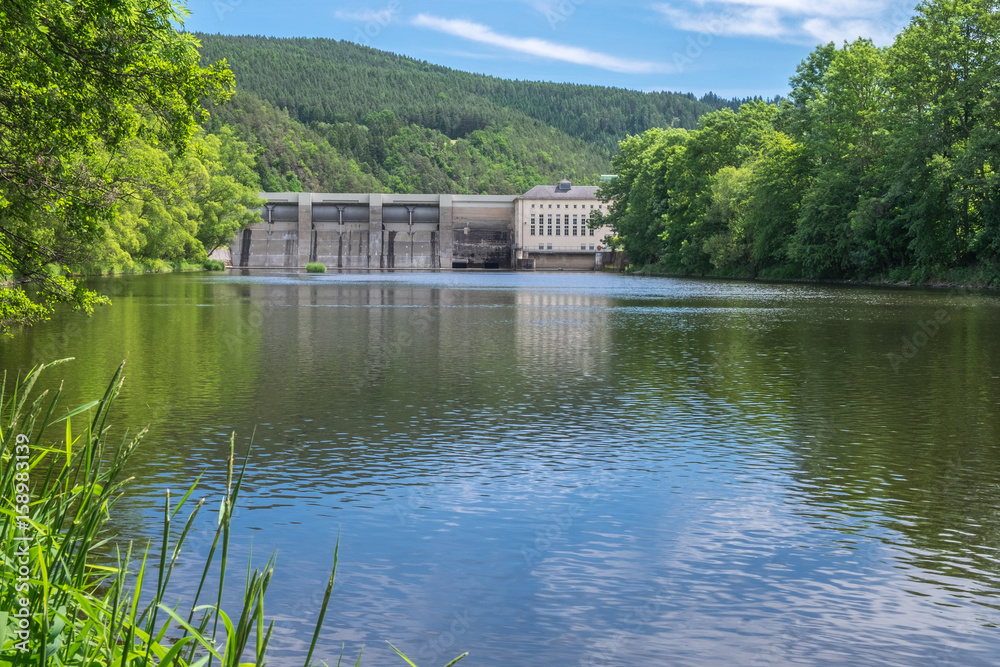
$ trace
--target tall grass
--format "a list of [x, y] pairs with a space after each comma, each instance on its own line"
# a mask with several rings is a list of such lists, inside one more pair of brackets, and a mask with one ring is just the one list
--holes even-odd
[[[123, 366], [118, 368], [102, 397], [60, 415], [58, 407], [61, 391], [32, 393], [41, 373], [57, 362], [37, 367], [9, 387], [6, 373], [0, 382], [0, 440], [3, 452], [0, 473], [0, 534], [3, 564], [0, 588], [0, 665], [44, 665], [139, 667], [154, 665], [185, 667], [263, 665], [275, 623], [265, 618], [265, 596], [274, 576], [273, 555], [261, 569], [247, 566], [240, 608], [223, 611], [221, 604], [229, 563], [233, 510], [239, 497], [248, 457], [237, 466], [234, 441], [231, 437], [226, 492], [221, 500], [218, 526], [190, 606], [170, 605], [169, 582], [185, 541], [204, 502], [191, 503], [197, 479], [175, 503], [168, 492], [164, 500], [158, 549], [112, 548], [104, 523], [129, 482], [122, 474], [145, 432], [111, 442], [108, 418], [123, 381]], [[339, 552], [339, 543], [304, 665], [310, 667], [333, 590]], [[177, 520], [182, 510], [189, 511], [183, 523]], [[210, 576], [218, 554], [218, 572]], [[84, 421], [82, 432], [73, 431]]]

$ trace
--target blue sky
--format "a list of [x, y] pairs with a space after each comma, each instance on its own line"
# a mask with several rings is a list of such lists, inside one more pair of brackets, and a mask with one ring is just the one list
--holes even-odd
[[668, 90], [701, 94], [712, 91], [725, 97], [784, 94], [796, 66], [817, 44], [867, 37], [884, 46], [910, 21], [914, 0], [558, 0], [437, 1], [403, 0], [281, 0], [189, 0], [187, 29], [211, 33], [319, 37], [347, 40], [458, 69], [508, 78], [609, 85], [641, 90]]

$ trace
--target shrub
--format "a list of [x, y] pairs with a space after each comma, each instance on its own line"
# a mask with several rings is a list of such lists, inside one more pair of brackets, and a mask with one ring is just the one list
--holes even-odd
[[319, 262], [311, 262], [306, 265], [306, 271], [309, 273], [326, 273], [327, 267], [323, 264]]

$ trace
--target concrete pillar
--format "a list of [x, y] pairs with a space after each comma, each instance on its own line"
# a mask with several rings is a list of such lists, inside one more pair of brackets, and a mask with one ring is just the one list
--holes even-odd
[[382, 208], [383, 204], [383, 196], [380, 194], [370, 194], [369, 243], [368, 268], [385, 268], [385, 260], [383, 252], [383, 245], [382, 241], [383, 235], [383, 212]]
[[441, 195], [439, 206], [439, 247], [440, 267], [446, 269], [452, 269], [453, 255], [454, 236], [453, 229], [453, 195]]
[[519, 220], [517, 214], [516, 199], [512, 204], [508, 211], [508, 237], [510, 240], [510, 245], [508, 251], [509, 267], [516, 270], [517, 265], [516, 250], [518, 237], [517, 228]]
[[312, 241], [312, 193], [299, 193], [298, 198], [297, 254], [298, 258], [298, 267], [303, 267], [309, 262], [309, 258]]

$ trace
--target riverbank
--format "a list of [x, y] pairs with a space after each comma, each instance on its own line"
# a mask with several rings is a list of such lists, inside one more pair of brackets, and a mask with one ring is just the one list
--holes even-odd
[[935, 275], [931, 277], [914, 276], [915, 272], [895, 271], [887, 275], [866, 279], [829, 279], [782, 277], [774, 275], [762, 276], [752, 276], [748, 274], [699, 274], [670, 271], [653, 264], [633, 271], [625, 270], [631, 275], [679, 278], [730, 280], [743, 281], [754, 283], [839, 285], [863, 287], [918, 288], [983, 290], [1000, 290], [1000, 269], [988, 271], [981, 267], [971, 267], [967, 270], [963, 269], [950, 270], [943, 275]]
[[118, 275], [159, 274], [204, 271], [220, 271], [225, 269], [224, 263], [212, 259], [202, 262], [172, 261], [158, 259], [134, 261], [130, 264], [96, 263], [70, 266], [68, 272], [50, 264], [50, 271], [55, 275], [64, 275], [70, 277], [111, 276]]

